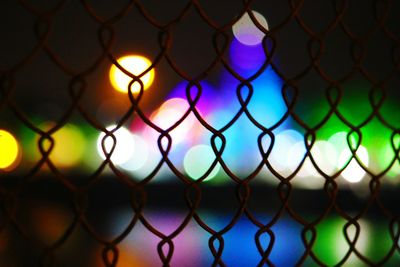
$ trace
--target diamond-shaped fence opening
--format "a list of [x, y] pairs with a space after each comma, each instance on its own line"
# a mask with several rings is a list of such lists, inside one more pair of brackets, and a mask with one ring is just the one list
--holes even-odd
[[379, 266], [400, 266], [399, 180], [400, 176], [400, 74], [400, 2], [392, 0], [314, 1], [306, 0], [202, 1], [122, 1], [1, 1], [0, 85], [0, 266]]

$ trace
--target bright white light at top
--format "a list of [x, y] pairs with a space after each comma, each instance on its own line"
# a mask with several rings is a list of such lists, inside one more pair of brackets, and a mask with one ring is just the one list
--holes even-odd
[[[260, 44], [265, 35], [265, 33], [259, 29], [248, 14], [247, 12], [233, 25], [232, 30], [234, 35], [237, 40], [243, 44], [251, 46]], [[256, 20], [265, 30], [269, 30], [268, 24], [264, 16], [259, 13], [255, 11], [251, 11]]]
[[[172, 98], [163, 103], [162, 105], [151, 117], [152, 122], [156, 124], [159, 127], [165, 130], [169, 128], [173, 125], [179, 120], [180, 120], [189, 108], [189, 105], [186, 99], [180, 98]], [[170, 132], [170, 135], [174, 144], [176, 144], [188, 139], [196, 133], [192, 128], [194, 125], [196, 119], [192, 112], [179, 125]], [[153, 134], [159, 135], [159, 132], [152, 131]]]
[[[359, 165], [355, 158], [352, 158], [348, 166], [346, 168], [342, 173], [342, 177], [351, 183], [356, 183], [361, 181], [362, 180], [366, 173], [363, 168]], [[360, 145], [356, 153], [356, 154], [359, 160], [367, 167], [368, 167], [369, 162], [369, 158], [368, 153], [366, 148]], [[348, 162], [352, 155], [350, 149], [346, 149], [340, 154], [339, 159], [339, 167], [344, 167], [344, 165]]]
[[149, 150], [148, 145], [144, 139], [140, 136], [132, 133], [132, 137], [134, 141], [134, 149], [132, 154], [130, 158], [125, 163], [121, 164], [121, 167], [127, 170], [131, 171], [135, 171], [140, 169], [144, 166], [148, 159], [149, 154]]
[[[111, 160], [114, 164], [119, 165], [127, 162], [132, 156], [134, 152], [135, 144], [135, 140], [133, 136], [127, 128], [121, 127], [113, 133], [116, 139], [116, 145], [114, 150], [111, 156]], [[104, 160], [106, 157], [103, 151], [102, 146], [103, 138], [105, 138], [104, 142], [105, 150], [108, 153], [110, 153], [114, 143], [113, 137], [109, 136], [108, 135], [105, 139], [106, 134], [102, 132], [99, 136], [97, 140], [97, 147], [98, 153]], [[117, 126], [113, 125], [106, 128], [109, 132]]]
[[[211, 147], [212, 146], [202, 144], [198, 145], [192, 147], [186, 154], [184, 158], [184, 167], [185, 171], [192, 179], [196, 180], [203, 176], [206, 172], [211, 166], [216, 157], [214, 152]], [[216, 176], [220, 169], [220, 165], [217, 164], [211, 172], [204, 181], [210, 180]]]

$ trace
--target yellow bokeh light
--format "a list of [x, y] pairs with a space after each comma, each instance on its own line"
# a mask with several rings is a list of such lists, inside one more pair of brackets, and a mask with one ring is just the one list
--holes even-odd
[[[136, 76], [138, 76], [148, 69], [152, 65], [151, 61], [146, 58], [142, 56], [134, 55], [130, 55], [119, 58], [117, 61], [123, 68], [131, 73]], [[109, 73], [110, 79], [112, 85], [116, 90], [120, 92], [127, 93], [129, 84], [133, 79], [127, 75], [122, 71], [115, 65], [113, 64], [111, 68]], [[143, 82], [144, 90], [149, 88], [152, 83], [154, 79], [155, 74], [154, 69], [152, 69], [139, 79]], [[141, 88], [140, 82], [136, 82], [132, 84], [131, 89], [132, 93], [139, 93]]]
[[[80, 162], [83, 158], [86, 146], [86, 140], [82, 132], [75, 125], [71, 124], [66, 124], [52, 135], [54, 142], [54, 146], [50, 154], [50, 159], [57, 167], [64, 168], [69, 168], [74, 166]], [[49, 141], [44, 141], [44, 147], [46, 150], [51, 146]], [[51, 122], [43, 128], [50, 128]]]
[[4, 130], [0, 130], [0, 169], [7, 170], [9, 170], [13, 168], [15, 164], [18, 159], [19, 151], [19, 147], [17, 141], [14, 136], [10, 133]]

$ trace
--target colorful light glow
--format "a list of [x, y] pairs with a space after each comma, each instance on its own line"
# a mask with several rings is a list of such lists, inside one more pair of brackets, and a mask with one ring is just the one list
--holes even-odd
[[321, 140], [315, 142], [312, 149], [312, 155], [314, 160], [321, 171], [329, 175], [331, 175], [337, 170], [338, 152], [335, 147], [334, 145], [327, 141]]
[[[396, 155], [396, 152], [393, 148], [391, 143], [393, 142], [394, 148], [399, 148], [399, 136], [395, 134], [393, 141], [392, 139], [393, 130], [388, 128], [384, 125], [377, 119], [374, 119], [364, 127], [361, 129], [362, 137], [362, 145], [368, 149], [368, 153], [370, 157], [370, 163], [368, 167], [374, 173], [379, 173], [386, 169], [392, 162]], [[400, 173], [398, 168], [398, 164], [394, 164], [387, 174], [390, 178]]]
[[[225, 138], [225, 147], [222, 154], [222, 158], [232, 172], [242, 175], [246, 175], [257, 167], [262, 159], [258, 146], [257, 141], [258, 136], [263, 132], [254, 126], [248, 118], [243, 113], [234, 124], [222, 133]], [[232, 118], [234, 113], [227, 108], [225, 110], [221, 108], [214, 112], [209, 114], [206, 120], [216, 129], [220, 129], [226, 125]], [[208, 134], [202, 139], [203, 143], [210, 142], [211, 134]], [[216, 142], [217, 149], [221, 147], [222, 141], [217, 137]], [[241, 160], [244, 158], [248, 160]]]
[[0, 157], [0, 169], [3, 170], [8, 171], [12, 169], [17, 165], [18, 157], [20, 152], [18, 143], [16, 139], [12, 134], [5, 130], [0, 130], [0, 152], [1, 150]]
[[[52, 137], [54, 141], [54, 145], [49, 157], [52, 162], [58, 167], [63, 168], [69, 168], [73, 167], [79, 163], [83, 158], [86, 146], [86, 140], [83, 134], [78, 127], [70, 123], [65, 125], [54, 133]], [[43, 144], [45, 149], [48, 149], [50, 146], [50, 141], [45, 140]], [[49, 129], [53, 123], [45, 123], [44, 126], [45, 129]]]
[[[201, 144], [202, 145], [197, 145], [189, 149], [189, 151], [185, 154], [184, 161], [184, 167], [185, 171], [192, 179], [196, 180], [203, 176], [206, 172], [211, 166], [216, 157], [214, 152], [210, 146]], [[221, 167], [217, 164], [213, 169], [209, 175], [202, 181], [207, 181], [213, 179], [218, 173]]]
[[[291, 149], [295, 144], [300, 142], [304, 139], [302, 135], [298, 132], [294, 130], [286, 130], [276, 134], [275, 139], [271, 153], [268, 159], [273, 168], [281, 174], [284, 175], [288, 175], [293, 172], [300, 163], [305, 153], [305, 148], [302, 152], [300, 149], [291, 151]], [[270, 144], [265, 145], [264, 151], [268, 148]]]
[[148, 159], [149, 155], [149, 150], [148, 145], [144, 139], [140, 136], [136, 134], [132, 134], [132, 136], [134, 143], [134, 151], [129, 159], [125, 163], [121, 164], [121, 167], [129, 171], [136, 171], [140, 169], [144, 166]]
[[[253, 92], [249, 103], [247, 107], [252, 117], [265, 127], [270, 127], [277, 123], [284, 115], [287, 110], [287, 108], [281, 93], [281, 82], [277, 76], [271, 68], [267, 68], [267, 70], [254, 81], [252, 82]], [[241, 106], [237, 98], [236, 91], [240, 83], [240, 82], [231, 77], [232, 78], [226, 77], [221, 94], [225, 95], [225, 104], [221, 108], [226, 109], [231, 112], [231, 118], [240, 110]], [[249, 91], [245, 86], [241, 91], [241, 93], [243, 100], [247, 98]], [[287, 120], [282, 127], [286, 128]], [[242, 116], [246, 116], [244, 113]]]
[[[392, 161], [395, 157], [396, 153], [393, 149], [391, 142], [387, 141], [383, 148], [382, 155], [383, 155], [382, 159], [378, 162], [381, 167], [382, 168], [386, 168]], [[400, 174], [400, 164], [398, 160], [397, 159], [387, 174], [389, 177], [393, 178], [398, 177], [396, 176]], [[398, 135], [396, 135], [393, 141], [394, 148], [398, 148], [399, 146], [400, 139]]]
[[[132, 178], [140, 180], [142, 177], [146, 177], [148, 174], [152, 172], [162, 158], [162, 156], [157, 143], [156, 135], [156, 131], [151, 132], [151, 130], [147, 127], [139, 133], [139, 131], [132, 134], [135, 144], [135, 149], [133, 153], [128, 160], [124, 163], [119, 165], [124, 169], [133, 175]], [[162, 167], [158, 173], [162, 177], [165, 173]]]
[[[356, 146], [356, 140], [354, 136], [350, 136], [350, 144], [348, 144], [347, 137], [348, 133], [344, 131], [340, 131], [332, 135], [327, 141], [334, 146], [338, 152], [338, 157], [336, 167], [338, 169], [342, 169], [349, 160], [351, 161], [341, 174], [344, 179], [349, 182], [354, 183], [360, 182], [366, 173], [364, 169], [359, 165], [355, 158], [350, 159], [352, 155], [349, 145], [352, 147]], [[361, 144], [356, 153], [357, 156], [362, 163], [368, 168], [369, 162], [369, 157], [367, 149], [363, 146]]]
[[[116, 140], [115, 148], [111, 156], [111, 160], [113, 164], [120, 165], [126, 163], [132, 157], [135, 150], [135, 140], [132, 134], [124, 127], [117, 129], [113, 134]], [[97, 140], [97, 147], [98, 153], [103, 160], [106, 159], [106, 154], [103, 152], [110, 153], [112, 149], [114, 144], [114, 140], [111, 136], [107, 136], [103, 131], [99, 136]], [[106, 128], [109, 132], [117, 127], [113, 125]], [[105, 151], [103, 151], [102, 144], [104, 142]]]
[[[180, 98], [171, 98], [163, 103], [160, 107], [151, 117], [152, 122], [156, 124], [159, 127], [165, 130], [171, 127], [178, 121], [182, 118], [189, 108], [189, 105], [186, 99]], [[174, 144], [177, 144], [183, 141], [187, 141], [191, 139], [196, 135], [196, 131], [194, 131], [193, 127], [197, 118], [191, 112], [177, 127], [170, 131], [170, 135]], [[151, 130], [151, 133], [155, 134], [158, 139], [159, 133]]]
[[[356, 254], [355, 250], [364, 255], [369, 255], [370, 260], [377, 263], [387, 256], [394, 244], [387, 224], [375, 219], [371, 221], [367, 219], [361, 219], [357, 221], [360, 231], [354, 246], [350, 243], [356, 238], [356, 226], [350, 226], [345, 228], [347, 221], [337, 214], [331, 214], [315, 226], [316, 235], [312, 248], [312, 253], [327, 266], [335, 266], [345, 258], [350, 250], [352, 251], [344, 263], [344, 266], [365, 266]], [[261, 260], [254, 238], [259, 228], [246, 217], [242, 215], [230, 230], [223, 235], [224, 247], [222, 258], [227, 266], [256, 266]], [[174, 255], [171, 261], [171, 266], [210, 266], [215, 259], [208, 250], [209, 234], [204, 231], [196, 224], [191, 221], [183, 231], [172, 240], [174, 244]], [[268, 259], [276, 266], [295, 266], [304, 251], [304, 245], [301, 236], [303, 229], [302, 225], [285, 216], [273, 224], [274, 244]], [[140, 261], [151, 266], [160, 265], [160, 261], [156, 248], [161, 239], [154, 235], [139, 222], [132, 231], [120, 245], [120, 255], [122, 260], [133, 254]], [[171, 212], [167, 214], [161, 210], [151, 211], [145, 214], [149, 222], [163, 234], [168, 235], [176, 230], [184, 218], [184, 214]], [[221, 215], [209, 210], [200, 210], [199, 215], [212, 229], [224, 229], [231, 219], [229, 216]], [[117, 234], [124, 230], [132, 218], [132, 210], [124, 210], [123, 214], [116, 217], [113, 221], [112, 232]], [[259, 238], [262, 247], [267, 248], [272, 238], [265, 232]], [[399, 255], [394, 255], [388, 263], [388, 266], [397, 266]], [[315, 266], [319, 265], [309, 256], [304, 263], [305, 266]], [[213, 244], [217, 250], [220, 244], [217, 239]], [[346, 233], [351, 242], [347, 242], [344, 232]], [[262, 216], [258, 212], [253, 216]], [[268, 218], [273, 218], [269, 213]]]
[[[223, 96], [207, 81], [200, 81], [199, 83], [201, 87], [201, 93], [200, 97], [196, 103], [195, 107], [199, 111], [204, 115], [208, 114], [208, 113], [213, 111], [224, 102]], [[189, 103], [186, 99], [187, 97], [186, 93], [187, 89], [189, 83], [186, 81], [182, 81], [176, 85], [172, 91], [168, 95], [168, 99], [172, 99], [176, 98], [185, 99], [186, 102]], [[192, 85], [189, 90], [190, 94], [192, 100], [194, 100], [199, 92], [200, 88], [196, 85]]]
[[[237, 96], [238, 90], [244, 102], [252, 90], [251, 98], [247, 106], [247, 108], [253, 119], [265, 127], [271, 127], [277, 123], [284, 115], [287, 109], [282, 96], [282, 81], [271, 67], [267, 67], [255, 80], [251, 81], [251, 89], [241, 85], [239, 80], [226, 71], [223, 72], [218, 87], [218, 95], [224, 96], [220, 106], [215, 107], [206, 120], [214, 127], [218, 129], [223, 127], [239, 112], [242, 107]], [[257, 142], [257, 138], [262, 132], [247, 116], [244, 112], [233, 125], [223, 132], [226, 139], [226, 146], [222, 156], [223, 159], [231, 170], [241, 175], [246, 175], [246, 173], [253, 171], [262, 159]], [[261, 45], [247, 46], [237, 40], [233, 40], [230, 47], [230, 60], [235, 71], [243, 77], [247, 78], [255, 74], [264, 63], [266, 58], [264, 51]], [[288, 128], [288, 121], [286, 121], [279, 127], [283, 130]], [[245, 161], [241, 160], [244, 156], [247, 160]]]
[[[139, 266], [142, 267], [163, 265], [156, 249], [161, 240], [160, 238], [152, 233], [139, 221], [132, 230], [118, 246], [121, 265], [118, 259], [117, 267]], [[207, 237], [195, 222], [190, 221], [180, 233], [172, 238], [173, 246], [173, 256], [170, 263], [171, 266], [186, 266], [197, 267], [211, 265], [206, 263], [209, 254], [202, 253], [207, 251]], [[152, 226], [165, 235], [169, 235], [175, 231], [180, 225], [184, 218], [183, 214], [175, 212], [162, 212], [159, 210], [146, 210], [146, 219]], [[112, 223], [111, 230], [115, 236], [125, 229], [131, 220], [132, 214], [131, 210], [123, 209], [122, 212], [117, 213]], [[163, 252], [167, 251], [169, 245], [164, 245]], [[99, 266], [103, 266], [102, 260]], [[96, 253], [96, 258], [100, 258]]]
[[[335, 216], [324, 220], [316, 226], [317, 233], [314, 245], [313, 246], [313, 251], [316, 255], [319, 258], [328, 266], [333, 266], [338, 264], [345, 256], [350, 249], [350, 244], [347, 242], [343, 233], [345, 225], [348, 222], [343, 219]], [[357, 241], [354, 246], [359, 252], [365, 255], [370, 245], [370, 238], [369, 234], [370, 230], [369, 224], [363, 220], [359, 220], [358, 223], [360, 226], [360, 232]], [[346, 261], [346, 266], [364, 266], [353, 251]], [[350, 240], [354, 240], [356, 234], [356, 230], [355, 226], [351, 226], [346, 229], [346, 233]]]
[[[226, 71], [222, 73], [221, 77], [220, 90], [219, 94], [224, 96], [223, 106], [221, 108], [230, 110], [234, 115], [241, 107], [237, 94], [239, 86], [240, 88], [239, 92], [244, 102], [252, 90], [251, 98], [247, 108], [252, 116], [260, 123], [266, 127], [270, 127], [279, 121], [287, 111], [287, 107], [282, 96], [282, 89], [283, 83], [281, 79], [272, 67], [268, 66], [257, 78], [251, 81], [251, 89], [246, 86], [243, 86], [239, 80]], [[248, 78], [256, 73], [265, 61], [265, 55], [262, 48], [258, 46], [249, 48], [236, 42], [232, 42], [230, 50], [230, 59], [235, 71], [243, 77]]]
[[230, 53], [230, 63], [234, 66], [236, 71], [242, 76], [247, 78], [256, 73], [265, 63], [267, 59], [266, 54], [262, 45], [261, 44], [253, 46], [247, 46], [235, 39], [233, 39], [230, 45], [229, 51]]
[[[123, 68], [135, 76], [139, 76], [151, 66], [152, 62], [146, 58], [142, 56], [136, 55], [130, 55], [119, 58], [117, 61]], [[120, 92], [127, 93], [128, 91], [129, 84], [133, 79], [127, 75], [122, 71], [115, 65], [113, 64], [110, 69], [109, 77], [112, 85], [116, 90]], [[154, 79], [155, 73], [154, 69], [152, 69], [139, 79], [143, 82], [143, 90], [147, 90], [152, 84]], [[132, 84], [131, 89], [132, 93], [139, 93], [141, 89], [140, 83], [136, 82]]]
[[[352, 158], [350, 162], [341, 174], [343, 178], [347, 181], [351, 183], [356, 183], [361, 181], [365, 175], [366, 174], [365, 170], [361, 167], [355, 158]], [[368, 167], [369, 159], [368, 153], [366, 148], [362, 146], [359, 146], [358, 151], [357, 149], [356, 155], [361, 162], [367, 167]], [[352, 155], [350, 149], [346, 149], [340, 154], [338, 164], [339, 162], [339, 166], [344, 167], [347, 162], [348, 162]]]
[[[251, 18], [248, 13], [245, 13], [232, 27], [233, 34], [237, 40], [246, 45], [252, 46], [261, 43], [265, 35], [265, 33], [258, 28]], [[257, 12], [252, 9], [252, 13], [256, 20], [265, 30], [269, 29], [267, 21], [264, 16]]]
[[[329, 136], [328, 142], [337, 148], [337, 150], [341, 152], [342, 151], [348, 149], [349, 149], [347, 138], [348, 133], [344, 131], [341, 131], [334, 134], [330, 137]], [[356, 141], [354, 137], [352, 136], [350, 136], [350, 146], [354, 146], [356, 145]]]
[[[321, 176], [317, 171], [314, 166], [309, 156], [307, 156], [304, 161], [297, 175], [293, 181], [295, 185], [302, 188], [311, 189], [320, 189], [323, 185], [325, 180]], [[306, 147], [303, 140], [294, 144], [290, 149], [288, 153], [289, 157], [289, 161], [297, 163], [292, 167], [293, 169], [298, 167], [299, 164], [303, 159], [307, 152]], [[314, 153], [318, 149], [314, 149]]]
[[[347, 133], [348, 127], [339, 120], [335, 115], [328, 122], [317, 134], [320, 139], [314, 144], [311, 153], [319, 168], [327, 174], [332, 174], [350, 160], [350, 164], [342, 173], [343, 178], [351, 182], [359, 182], [366, 173], [352, 157], [347, 142]], [[202, 94], [196, 107], [211, 125], [217, 129], [221, 128], [239, 111], [241, 107], [237, 99], [237, 90], [240, 82], [226, 71], [222, 76], [219, 85], [215, 87], [206, 81], [201, 81]], [[280, 78], [271, 67], [267, 67], [259, 77], [251, 82], [254, 91], [247, 108], [252, 117], [264, 126], [271, 127], [283, 116], [287, 109], [282, 96], [282, 82]], [[244, 114], [228, 129], [223, 133], [226, 138], [227, 143], [222, 157], [234, 171], [239, 170], [251, 170], [261, 159], [256, 139], [261, 132]], [[388, 166], [396, 155], [387, 137], [392, 133], [387, 128], [383, 134], [384, 126], [373, 121], [361, 128], [362, 136], [362, 145], [357, 153], [363, 163], [372, 171], [376, 168], [381, 170]], [[269, 159], [274, 168], [283, 175], [289, 175], [298, 165], [306, 152], [303, 135], [280, 137], [286, 134], [284, 130], [297, 132], [289, 129], [290, 121], [277, 128], [282, 131], [276, 135], [276, 141]], [[170, 132], [173, 142], [173, 146], [168, 156], [177, 166], [183, 167], [183, 155], [193, 144], [208, 143], [212, 134], [206, 130], [200, 133], [198, 126], [203, 128], [191, 112], [186, 119]], [[239, 38], [232, 41], [230, 49], [230, 59], [235, 70], [246, 77], [255, 73], [267, 58], [260, 43], [249, 45], [241, 42]], [[189, 108], [186, 98], [186, 90], [187, 82], [181, 82], [169, 96], [173, 98], [167, 100], [151, 117], [154, 123], [164, 129], [168, 129], [180, 119]], [[138, 171], [144, 166], [149, 157], [161, 158], [157, 145], [158, 132], [153, 130], [154, 138], [149, 138], [146, 131], [142, 131], [146, 126], [141, 129], [143, 135], [133, 137], [136, 150], [141, 142], [141, 152], [132, 154], [124, 163], [118, 163], [125, 169], [131, 171]], [[308, 157], [297, 177], [321, 177]], [[65, 167], [74, 165], [57, 162], [57, 150], [61, 142], [57, 142], [56, 146], [50, 157], [56, 164]], [[347, 107], [351, 104], [347, 103], [339, 108], [355, 122], [359, 122], [351, 116], [351, 111]], [[396, 163], [387, 175], [395, 177], [399, 172], [400, 164]], [[150, 141], [156, 144], [156, 149], [150, 153], [149, 145]], [[365, 116], [370, 110], [364, 102], [362, 111]], [[241, 91], [244, 99], [250, 91], [244, 87]], [[237, 160], [243, 156], [250, 159], [247, 163]], [[118, 59], [121, 65], [125, 64], [123, 60], [129, 56]], [[355, 138], [351, 137], [351, 144], [355, 145]], [[55, 139], [61, 130], [52, 135]], [[125, 75], [129, 84], [132, 79]], [[116, 66], [111, 66], [121, 73]], [[199, 88], [192, 88], [195, 93]], [[379, 134], [372, 133], [379, 130]], [[100, 154], [105, 158], [102, 150]], [[179, 162], [173, 161], [180, 158]], [[141, 154], [139, 158], [134, 157]], [[151, 70], [147, 75], [155, 70]]]
[[[194, 144], [198, 144], [204, 133], [203, 127], [198, 121], [194, 114], [191, 111], [186, 118], [176, 127], [169, 131], [169, 135], [172, 140], [171, 148], [168, 153], [168, 158], [177, 166], [183, 167], [183, 158], [189, 147]], [[150, 120], [160, 128], [164, 130], [168, 130], [181, 119], [190, 108], [187, 100], [179, 97], [174, 97], [167, 100], [150, 116]], [[161, 134], [158, 131], [147, 125], [143, 125], [143, 128], [138, 127], [139, 125], [133, 124], [132, 129], [133, 128], [135, 132], [139, 132], [148, 147], [148, 159], [142, 168], [133, 171], [134, 174], [142, 176], [151, 172], [162, 158], [161, 152], [158, 146], [158, 140]], [[169, 140], [165, 137], [161, 139], [161, 144], [165, 150]], [[166, 168], [162, 168], [159, 173], [165, 174]], [[179, 95], [182, 93], [175, 91], [173, 95]], [[199, 107], [197, 107], [197, 111], [200, 112]], [[135, 124], [140, 124], [139, 122]]]

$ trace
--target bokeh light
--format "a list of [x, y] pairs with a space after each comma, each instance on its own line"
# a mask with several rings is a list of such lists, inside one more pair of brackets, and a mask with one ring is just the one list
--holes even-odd
[[[293, 181], [296, 186], [307, 189], [320, 189], [323, 185], [325, 181], [315, 168], [309, 156], [307, 156], [302, 164], [302, 165], [294, 180]], [[306, 146], [303, 139], [292, 146], [289, 150], [288, 155], [289, 159], [288, 160], [291, 164], [296, 163], [296, 165], [290, 168], [297, 168], [303, 159], [307, 152]], [[318, 149], [314, 143], [313, 149], [311, 149], [313, 156], [320, 153]]]
[[[189, 151], [185, 154], [184, 161], [184, 167], [185, 171], [192, 179], [196, 180], [203, 176], [206, 172], [211, 166], [216, 157], [214, 152], [211, 147], [212, 146], [202, 144], [201, 145], [197, 145], [189, 149]], [[217, 164], [213, 169], [209, 175], [203, 180], [206, 181], [210, 180], [217, 175], [221, 167]]]
[[140, 169], [144, 166], [148, 159], [149, 155], [149, 150], [148, 145], [144, 139], [140, 136], [136, 134], [132, 134], [133, 141], [134, 145], [134, 150], [130, 157], [125, 163], [121, 164], [121, 167], [129, 171], [135, 171]]
[[[361, 181], [365, 175], [366, 173], [365, 171], [360, 165], [355, 158], [352, 158], [350, 162], [341, 174], [343, 178], [347, 181], [351, 183], [356, 183]], [[356, 153], [357, 158], [367, 167], [368, 167], [369, 159], [368, 153], [366, 148], [360, 145]], [[340, 154], [339, 159], [339, 167], [344, 167], [345, 165], [349, 160], [352, 156], [350, 149], [346, 149]]]
[[[124, 127], [120, 127], [120, 128], [116, 130], [113, 134], [116, 140], [114, 151], [113, 151], [111, 156], [111, 160], [114, 164], [119, 165], [128, 162], [132, 156], [135, 150], [135, 140], [133, 136], [129, 131], [129, 130]], [[106, 154], [110, 153], [114, 145], [114, 141], [112, 136], [107, 136], [103, 131], [99, 136], [97, 140], [97, 147], [98, 153], [102, 159], [106, 159], [106, 155], [103, 150], [102, 144], [104, 139], [104, 146]], [[116, 128], [116, 125], [113, 125], [106, 128], [109, 132]]]
[[[263, 37], [266, 36], [264, 32], [260, 30], [252, 20], [248, 13], [246, 13], [233, 25], [232, 30], [235, 37], [238, 40], [242, 43], [249, 46], [256, 45], [262, 42]], [[269, 29], [267, 21], [264, 16], [259, 13], [255, 11], [251, 11], [256, 20], [265, 30]]]
[[261, 44], [252, 46], [248, 46], [243, 44], [237, 40], [233, 39], [230, 45], [229, 52], [230, 58], [229, 56], [230, 62], [235, 69], [241, 76], [248, 77], [255, 74], [265, 63], [267, 59], [267, 57], [263, 47]]
[[[352, 225], [346, 228], [345, 228], [347, 221], [338, 216], [331, 216], [319, 223], [316, 228], [317, 234], [313, 248], [313, 252], [322, 260], [322, 262], [328, 266], [336, 266], [346, 255], [351, 248], [343, 233], [345, 231], [350, 240], [353, 241], [356, 236], [356, 227]], [[370, 226], [367, 221], [361, 220], [356, 221], [360, 227], [360, 231], [357, 237], [357, 240], [354, 245], [354, 249], [362, 253], [366, 253], [370, 245], [370, 238], [369, 234], [370, 230]], [[353, 251], [346, 261], [346, 266], [364, 266]]]
[[[237, 96], [238, 88], [240, 88], [239, 92], [243, 101], [248, 98], [248, 97], [251, 92], [251, 98], [247, 107], [248, 110], [252, 117], [265, 127], [271, 127], [281, 119], [288, 110], [282, 95], [282, 90], [283, 82], [272, 67], [267, 67], [256, 79], [251, 82], [252, 87], [251, 89], [246, 86], [241, 85], [241, 82], [239, 81], [229, 73], [225, 72], [222, 76], [220, 88], [220, 94], [224, 96], [224, 104], [220, 107], [223, 109], [227, 109], [231, 112], [232, 116], [240, 110], [241, 106]], [[257, 69], [243, 69], [240, 67], [234, 66], [236, 71], [245, 77], [249, 77], [257, 71]], [[287, 119], [280, 127], [287, 127], [288, 121]]]
[[[387, 141], [384, 145], [382, 153], [382, 157], [378, 160], [379, 165], [380, 163], [381, 168], [387, 168], [389, 165], [397, 155], [396, 151], [393, 149], [391, 141], [387, 140]], [[400, 165], [398, 160], [397, 159], [387, 174], [390, 178], [397, 178], [400, 173]], [[400, 135], [395, 135], [393, 141], [393, 145], [395, 149], [398, 149], [400, 141]], [[392, 182], [395, 179], [391, 179]]]
[[[262, 133], [261, 130], [254, 126], [244, 113], [235, 122], [234, 124], [222, 133], [225, 139], [225, 146], [222, 155], [222, 159], [232, 172], [236, 172], [239, 175], [246, 175], [251, 172], [259, 165], [262, 160], [261, 153], [260, 155], [257, 140], [258, 136]], [[227, 107], [225, 109], [221, 108], [210, 114], [206, 119], [214, 128], [219, 129], [223, 128], [234, 116], [234, 111]], [[216, 146], [219, 150], [223, 144], [221, 139], [218, 136], [215, 140]], [[203, 143], [210, 142], [211, 133], [207, 133], [202, 140]], [[241, 160], [246, 157], [246, 160]]]
[[[348, 144], [348, 133], [344, 131], [340, 131], [332, 135], [327, 141], [334, 146], [338, 152], [336, 168], [341, 169], [350, 161], [348, 165], [341, 174], [343, 178], [347, 181], [352, 183], [356, 183], [361, 181], [365, 174], [365, 170], [361, 167], [355, 158], [351, 159], [352, 155], [350, 147], [356, 147], [356, 140], [354, 135], [350, 135], [349, 138], [350, 144]], [[356, 153], [359, 160], [368, 168], [369, 162], [369, 155], [367, 150], [364, 146], [360, 145]]]
[[[123, 68], [135, 76], [139, 76], [151, 66], [151, 61], [146, 58], [142, 56], [136, 55], [130, 55], [119, 58], [117, 61]], [[133, 79], [127, 75], [122, 71], [115, 65], [113, 64], [111, 68], [109, 74], [111, 83], [116, 90], [125, 93], [129, 92], [128, 91], [129, 84]], [[152, 69], [139, 79], [143, 82], [144, 90], [149, 88], [152, 83], [154, 79], [155, 73], [154, 69]], [[139, 83], [135, 81], [132, 85], [131, 89], [132, 93], [136, 93], [140, 92], [141, 87]]]
[[[273, 168], [277, 171], [282, 175], [288, 175], [292, 173], [297, 167], [300, 163], [304, 156], [306, 152], [304, 145], [304, 143], [302, 147], [301, 145], [303, 142], [303, 136], [298, 132], [294, 130], [286, 130], [276, 134], [272, 150], [270, 155], [268, 159]], [[264, 150], [266, 151], [271, 144], [265, 145], [264, 143]], [[299, 144], [296, 149], [292, 149], [298, 142]]]
[[[342, 152], [344, 150], [349, 149], [349, 145], [347, 139], [347, 137], [348, 133], [344, 131], [340, 131], [336, 133], [335, 133], [329, 137], [328, 142], [334, 146], [340, 152]], [[350, 136], [350, 146], [352, 147], [356, 145], [356, 141], [353, 136]]]
[[[115, 267], [127, 267], [136, 266], [145, 267], [158, 266], [162, 265], [156, 249], [162, 239], [152, 233], [139, 221], [135, 225], [135, 226], [122, 242], [118, 244], [118, 263]], [[207, 250], [207, 237], [195, 222], [190, 221], [180, 233], [173, 238], [173, 256], [169, 266], [188, 266], [192, 267], [209, 266], [205, 262], [209, 256], [203, 252]], [[150, 209], [146, 211], [146, 220], [160, 232], [165, 235], [169, 235], [177, 229], [184, 219], [184, 215], [179, 212], [163, 212], [159, 210]], [[113, 235], [117, 235], [126, 228], [128, 223], [132, 220], [132, 211], [127, 209], [122, 209], [121, 212], [116, 213], [114, 218], [111, 222], [111, 231]], [[104, 266], [104, 262], [100, 261], [95, 267]], [[101, 258], [96, 253], [96, 259]]]
[[[189, 108], [189, 105], [186, 99], [180, 98], [171, 98], [163, 103], [157, 111], [152, 114], [151, 118], [152, 122], [164, 130], [166, 130], [173, 126], [174, 124], [182, 118]], [[195, 125], [196, 117], [191, 112], [177, 127], [170, 131], [170, 135], [174, 144], [177, 144], [183, 141], [187, 141], [195, 137], [196, 133], [193, 128], [194, 123]], [[152, 133], [157, 135], [156, 138], [158, 138], [159, 132], [151, 131]]]
[[[146, 128], [140, 131], [131, 131], [134, 142], [134, 150], [127, 161], [121, 164], [120, 167], [126, 170], [131, 174], [133, 179], [140, 180], [150, 174], [162, 159], [162, 155], [160, 151], [158, 145], [156, 137], [156, 130], [151, 131], [148, 126]], [[159, 176], [163, 176], [165, 174], [162, 167], [158, 173]]]
[[[307, 152], [307, 149], [305, 145], [304, 140], [303, 140], [294, 144], [290, 149], [288, 153], [289, 157], [289, 160], [291, 163], [294, 158], [295, 162], [300, 163], [303, 159]], [[317, 177], [318, 173], [315, 169], [309, 157], [307, 156], [304, 161], [301, 168], [297, 174], [297, 176], [302, 178]], [[298, 164], [296, 164], [297, 165], [293, 167], [298, 167]]]
[[189, 89], [190, 96], [193, 101], [201, 90], [201, 94], [195, 106], [196, 109], [201, 111], [203, 116], [211, 112], [214, 112], [216, 108], [224, 102], [223, 95], [219, 94], [213, 86], [209, 82], [205, 81], [200, 81], [198, 85], [193, 85], [188, 89], [189, 84], [187, 81], [182, 81], [175, 86], [168, 95], [168, 99], [178, 98], [185, 99], [185, 101], [189, 103], [188, 100], [186, 101], [187, 96], [186, 94]]
[[18, 157], [20, 152], [18, 143], [16, 139], [12, 134], [5, 130], [0, 129], [0, 169], [8, 171], [12, 169], [17, 165]]
[[[84, 155], [85, 150], [86, 146], [86, 140], [84, 135], [76, 125], [70, 123], [65, 125], [54, 133], [52, 137], [54, 141], [54, 146], [50, 153], [50, 159], [57, 167], [64, 168], [70, 168], [80, 163]], [[48, 149], [50, 146], [50, 141], [45, 140], [43, 144], [45, 149]], [[45, 123], [44, 126], [45, 129], [50, 129], [53, 123]]]
[[338, 152], [335, 146], [329, 142], [323, 140], [319, 140], [314, 143], [314, 144], [311, 151], [313, 158], [320, 170], [326, 174], [331, 175], [337, 170]]
[[[369, 169], [374, 173], [379, 173], [385, 170], [393, 161], [397, 154], [396, 150], [399, 146], [399, 135], [393, 135], [393, 130], [383, 125], [377, 118], [369, 123], [361, 129], [362, 139], [362, 145], [367, 148], [370, 159]], [[399, 173], [398, 164], [394, 164], [387, 174], [390, 177], [394, 177]]]

